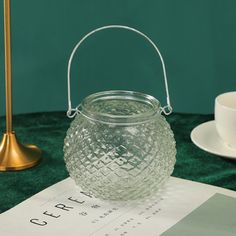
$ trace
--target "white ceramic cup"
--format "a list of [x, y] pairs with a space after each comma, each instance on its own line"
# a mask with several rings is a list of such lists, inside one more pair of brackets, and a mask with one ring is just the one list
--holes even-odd
[[216, 97], [215, 102], [215, 118], [216, 128], [219, 135], [225, 144], [232, 148], [236, 149], [236, 91], [232, 92], [228, 92], [220, 95]]

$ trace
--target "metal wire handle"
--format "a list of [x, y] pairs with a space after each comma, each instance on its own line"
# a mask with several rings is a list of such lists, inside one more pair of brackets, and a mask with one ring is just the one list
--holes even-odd
[[161, 54], [155, 43], [146, 35], [138, 30], [137, 29], [122, 25], [108, 25], [96, 29], [86, 34], [76, 45], [72, 51], [72, 52], [69, 59], [68, 66], [67, 76], [68, 82], [68, 108], [67, 115], [69, 118], [73, 118], [76, 114], [80, 112], [79, 110], [79, 106], [75, 107], [77, 108], [72, 108], [71, 99], [70, 75], [72, 61], [75, 53], [79, 47], [85, 40], [86, 39], [93, 34], [99, 31], [111, 28], [120, 28], [129, 30], [134, 32], [140, 35], [149, 41], [150, 43], [154, 48], [158, 54], [160, 58], [162, 65], [163, 72], [165, 85], [167, 106], [166, 104], [164, 107], [161, 107], [161, 112], [162, 112], [166, 115], [167, 115], [171, 114], [173, 109], [172, 108], [170, 100], [169, 93], [167, 77], [166, 73], [165, 64]]

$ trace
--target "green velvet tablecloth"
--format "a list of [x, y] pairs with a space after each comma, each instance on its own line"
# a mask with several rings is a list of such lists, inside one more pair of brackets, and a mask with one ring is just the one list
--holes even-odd
[[[47, 187], [69, 176], [68, 175], [63, 159], [63, 143], [66, 131], [71, 121], [66, 116], [64, 112], [54, 112], [50, 113], [43, 113], [23, 115], [18, 115], [14, 117], [14, 129], [19, 139], [25, 143], [32, 143], [38, 145], [43, 151], [43, 160], [37, 167], [19, 172], [0, 172], [0, 212], [5, 211]], [[174, 132], [177, 145], [177, 161], [173, 175], [177, 177], [214, 185], [230, 189], [236, 190], [236, 163], [205, 152], [196, 147], [190, 140], [190, 133], [193, 128], [199, 124], [214, 118], [210, 115], [172, 114], [168, 119]], [[0, 120], [0, 130], [4, 133], [5, 125], [4, 116]]]

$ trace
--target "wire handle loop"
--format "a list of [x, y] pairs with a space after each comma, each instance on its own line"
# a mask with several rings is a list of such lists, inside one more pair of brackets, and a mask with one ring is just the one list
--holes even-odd
[[173, 109], [172, 108], [169, 95], [169, 91], [167, 78], [165, 64], [162, 56], [157, 46], [156, 45], [148, 36], [136, 29], [128, 26], [120, 25], [108, 25], [93, 30], [85, 35], [75, 46], [70, 56], [68, 63], [67, 77], [68, 81], [68, 108], [67, 115], [69, 118], [73, 118], [76, 114], [80, 113], [79, 106], [75, 107], [77, 108], [72, 108], [71, 97], [71, 85], [70, 81], [71, 70], [71, 66], [74, 56], [74, 55], [81, 44], [90, 36], [95, 33], [106, 29], [115, 28], [120, 28], [132, 31], [140, 35], [146, 39], [154, 48], [155, 50], [158, 54], [161, 61], [163, 71], [164, 79], [166, 94], [166, 99], [167, 105], [161, 107], [161, 112], [162, 112], [166, 115], [167, 115], [171, 114]]

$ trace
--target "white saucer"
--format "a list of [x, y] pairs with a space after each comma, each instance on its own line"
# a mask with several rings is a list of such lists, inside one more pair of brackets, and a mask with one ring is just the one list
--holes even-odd
[[214, 120], [202, 124], [193, 129], [191, 133], [191, 139], [194, 144], [205, 151], [213, 154], [232, 159], [236, 160], [236, 149], [233, 149], [229, 147], [225, 144], [223, 142], [220, 138], [217, 132]]

